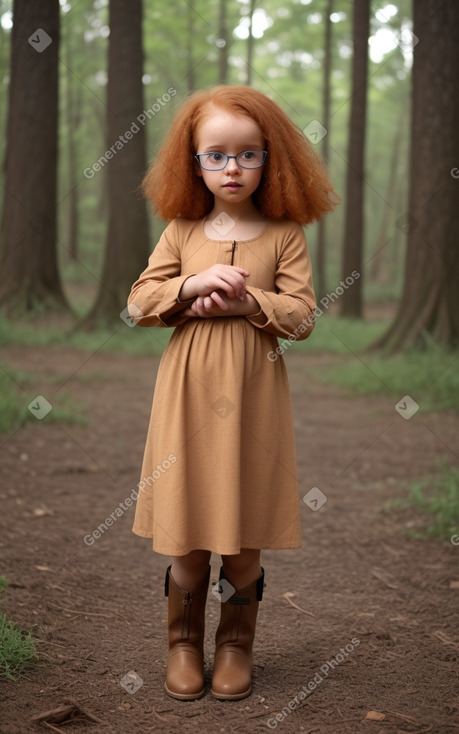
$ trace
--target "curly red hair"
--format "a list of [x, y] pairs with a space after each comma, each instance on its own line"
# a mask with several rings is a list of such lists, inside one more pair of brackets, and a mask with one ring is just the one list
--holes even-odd
[[179, 217], [195, 220], [209, 214], [213, 206], [213, 196], [196, 172], [195, 151], [196, 132], [201, 121], [211, 113], [211, 108], [215, 107], [234, 114], [242, 114], [248, 116], [258, 124], [265, 138], [268, 152], [261, 181], [253, 196], [254, 203], [263, 215], [272, 219], [284, 218], [305, 225], [319, 219], [334, 208], [339, 200], [332, 187], [323, 163], [305, 136], [276, 103], [260, 92], [248, 86], [233, 86], [221, 85], [193, 93], [180, 107], [174, 119], [169, 133], [142, 184], [142, 190], [162, 219], [169, 220]]

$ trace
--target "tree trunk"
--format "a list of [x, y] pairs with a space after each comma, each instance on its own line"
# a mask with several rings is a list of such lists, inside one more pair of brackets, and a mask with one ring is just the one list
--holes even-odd
[[220, 52], [219, 57], [219, 84], [227, 84], [228, 72], [228, 48], [230, 35], [227, 28], [226, 12], [227, 6], [227, 0], [220, 0], [219, 9], [219, 22], [218, 47]]
[[90, 327], [103, 323], [112, 323], [118, 321], [123, 310], [132, 284], [145, 267], [149, 249], [146, 204], [138, 191], [146, 166], [145, 126], [136, 120], [144, 109], [142, 74], [143, 61], [142, 40], [142, 11], [141, 0], [133, 0], [129, 3], [119, 0], [110, 0], [110, 29], [108, 63], [107, 121], [108, 125], [108, 150], [112, 148], [113, 153], [106, 162], [109, 200], [109, 218], [101, 287], [93, 308], [81, 325]]
[[0, 304], [11, 314], [29, 312], [39, 308], [69, 308], [62, 290], [58, 268], [56, 248], [56, 206], [57, 176], [59, 10], [59, 0], [15, 0], [14, 4], [11, 46], [11, 72], [7, 128], [7, 149], [5, 163], [5, 178], [4, 201], [1, 231], [2, 244], [0, 278]]
[[192, 93], [195, 89], [195, 72], [193, 56], [193, 49], [195, 36], [194, 25], [194, 11], [193, 2], [190, 0], [187, 4], [187, 73], [188, 91]]
[[81, 123], [82, 98], [80, 82], [76, 88], [73, 82], [74, 76], [71, 72], [73, 57], [72, 33], [69, 29], [65, 43], [67, 52], [66, 59], [67, 68], [66, 81], [67, 96], [66, 103], [67, 140], [68, 160], [68, 185], [69, 189], [68, 204], [68, 215], [66, 233], [67, 248], [70, 258], [75, 261], [78, 257], [79, 222], [78, 209], [79, 200], [78, 167], [78, 161], [76, 135]]
[[362, 271], [364, 186], [364, 157], [365, 145], [368, 51], [369, 22], [370, 4], [369, 0], [354, 0], [353, 9], [353, 48], [352, 71], [352, 91], [347, 162], [346, 195], [342, 275], [343, 279], [351, 275], [354, 270], [361, 274], [353, 285], [345, 291], [341, 298], [341, 316], [362, 318], [362, 293], [363, 275]]
[[255, 8], [255, 0], [250, 0], [250, 5], [248, 19], [249, 17], [249, 23], [247, 43], [247, 54], [246, 77], [246, 83], [249, 87], [252, 83], [252, 71], [253, 59], [254, 47], [253, 26], [252, 28], [253, 20], [253, 15]]
[[432, 0], [417, 0], [414, 5], [413, 33], [420, 41], [415, 45], [413, 58], [409, 211], [397, 221], [398, 226], [408, 235], [403, 293], [395, 320], [388, 332], [377, 344], [392, 353], [409, 349], [415, 346], [427, 346], [433, 342], [454, 347], [459, 345], [459, 290], [457, 283], [459, 268], [459, 249], [457, 245], [457, 234], [459, 230], [458, 181], [459, 142], [457, 132], [459, 128], [459, 99], [457, 93], [459, 78], [459, 47], [455, 33], [459, 25], [459, 4], [452, 0], [439, 4]]
[[[322, 157], [327, 166], [329, 161], [330, 111], [331, 87], [331, 67], [332, 55], [331, 51], [332, 29], [331, 15], [333, 11], [333, 0], [326, 0], [326, 7], [324, 49], [323, 82], [323, 95], [322, 124], [328, 133], [322, 138]], [[317, 293], [319, 297], [323, 296], [327, 290], [326, 279], [326, 218], [322, 218], [318, 224], [317, 247]]]
[[384, 269], [385, 249], [388, 243], [393, 238], [388, 238], [389, 226], [394, 208], [397, 179], [398, 167], [402, 138], [402, 119], [397, 124], [393, 142], [386, 188], [384, 199], [385, 203], [380, 230], [374, 246], [374, 253], [372, 257], [369, 272], [369, 279], [374, 282], [384, 282], [387, 278]]

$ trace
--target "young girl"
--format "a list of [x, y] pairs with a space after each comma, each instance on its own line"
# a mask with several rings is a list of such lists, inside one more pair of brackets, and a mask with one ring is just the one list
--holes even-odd
[[130, 315], [140, 326], [176, 326], [158, 370], [133, 531], [140, 536], [152, 538], [154, 551], [174, 557], [166, 573], [165, 593], [168, 598], [168, 662], [165, 688], [170, 697], [189, 701], [204, 695], [203, 658], [204, 620], [212, 551], [222, 556], [219, 588], [221, 602], [211, 692], [218, 699], [242, 699], [251, 693], [252, 644], [264, 582], [259, 550], [301, 547], [299, 504], [293, 424], [287, 373], [282, 357], [273, 360], [278, 338], [305, 339], [312, 332], [315, 303], [308, 252], [302, 227], [335, 207], [336, 199], [325, 170], [306, 138], [274, 102], [256, 90], [241, 86], [219, 86], [193, 94], [182, 106], [159, 153], [142, 186], [160, 217], [170, 221], [128, 298]]

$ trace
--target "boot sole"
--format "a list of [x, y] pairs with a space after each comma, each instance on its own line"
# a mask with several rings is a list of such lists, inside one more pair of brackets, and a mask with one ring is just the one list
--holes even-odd
[[211, 693], [213, 697], [219, 700], [240, 700], [245, 698], [249, 696], [252, 691], [251, 685], [245, 692], [236, 694], [222, 694], [215, 692], [211, 689]]
[[205, 693], [205, 687], [200, 692], [193, 694], [184, 694], [176, 693], [170, 690], [165, 683], [164, 687], [167, 694], [171, 697], [178, 700], [189, 701], [196, 700], [202, 697]]

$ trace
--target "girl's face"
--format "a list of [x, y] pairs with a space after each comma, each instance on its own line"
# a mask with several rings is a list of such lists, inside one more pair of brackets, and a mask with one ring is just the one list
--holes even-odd
[[[200, 154], [212, 151], [235, 156], [245, 150], [264, 150], [266, 141], [257, 123], [247, 116], [240, 114], [234, 114], [215, 107], [199, 125], [196, 134], [196, 153]], [[225, 168], [215, 171], [211, 171], [199, 168], [197, 172], [203, 178], [204, 182], [215, 198], [216, 203], [233, 205], [242, 203], [255, 192], [260, 182], [263, 171], [263, 166], [251, 169], [241, 167], [234, 158], [230, 158]]]

